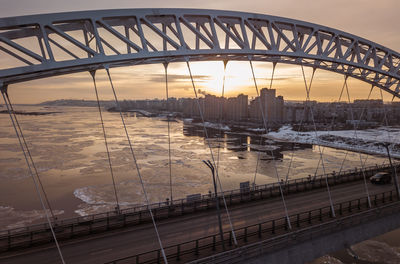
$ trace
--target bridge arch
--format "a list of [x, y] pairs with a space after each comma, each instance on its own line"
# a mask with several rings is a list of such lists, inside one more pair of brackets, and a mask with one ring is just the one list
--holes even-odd
[[168, 62], [224, 60], [242, 60], [265, 61], [303, 65], [335, 72], [367, 82], [384, 90], [396, 97], [400, 97], [400, 54], [369, 40], [335, 29], [302, 21], [267, 15], [227, 11], [192, 9], [123, 9], [61, 13], [2, 18], [0, 20], [0, 50], [15, 62], [9, 65], [0, 65], [0, 84], [7, 85], [46, 77], [98, 69], [107, 66], [111, 67]]

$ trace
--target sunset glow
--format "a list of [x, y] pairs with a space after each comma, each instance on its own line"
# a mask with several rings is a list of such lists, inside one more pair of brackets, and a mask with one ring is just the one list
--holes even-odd
[[400, 263], [400, 225], [395, 223], [400, 216], [400, 67], [399, 0], [342, 0], [326, 1], [304, 0], [166, 0], [67, 0], [0, 0], [0, 246], [0, 262], [17, 264], [46, 263], [79, 264], [166, 263], [267, 263], [271, 264], [372, 263]]
[[[183, 3], [179, 1], [170, 1], [166, 3], [158, 0], [151, 4], [160, 8], [177, 6], [195, 8], [228, 9], [249, 12], [255, 12], [288, 17], [317, 23], [346, 31], [369, 39], [395, 50], [400, 46], [400, 38], [397, 33], [398, 29], [392, 22], [397, 16], [399, 1], [384, 0], [385, 5], [373, 7], [376, 16], [366, 19], [365, 14], [371, 12], [371, 6], [339, 0], [334, 7], [328, 3], [303, 0], [294, 9], [292, 1], [286, 0], [279, 4], [273, 2], [253, 1], [252, 6], [239, 1], [230, 1], [229, 6], [221, 2], [206, 1], [202, 4], [196, 3]], [[51, 100], [64, 98], [77, 99], [94, 99], [92, 82], [89, 73], [79, 73], [54, 77], [10, 85], [10, 94], [16, 103], [38, 103], [45, 100]], [[111, 70], [120, 97], [124, 99], [142, 99], [165, 98], [164, 69], [161, 64], [141, 65], [132, 67], [116, 68]], [[300, 66], [277, 64], [272, 88], [276, 89], [278, 94], [283, 95], [288, 100], [305, 100], [305, 88]], [[256, 92], [250, 67], [248, 62], [231, 61], [227, 64], [224, 96], [235, 96], [241, 93], [248, 94], [250, 98], [256, 96]], [[222, 92], [222, 82], [224, 74], [223, 65], [222, 61], [190, 62], [194, 78], [196, 88], [208, 93], [220, 96]], [[62, 11], [93, 9], [89, 3], [83, 3], [73, 0], [76, 4], [67, 5], [60, 3], [54, 3], [50, 4], [43, 0], [34, 4], [29, 1], [22, 5], [20, 1], [9, 1], [3, 5], [0, 11], [0, 17]], [[338, 94], [343, 84], [343, 76], [321, 70], [317, 70], [312, 87], [311, 99], [326, 101], [333, 101], [338, 100]], [[172, 97], [194, 97], [188, 71], [185, 63], [170, 63], [168, 70], [168, 78]], [[263, 62], [254, 62], [256, 80], [259, 88], [269, 87], [272, 69], [271, 63]], [[368, 84], [349, 78], [349, 87], [354, 98], [365, 98], [370, 88]], [[97, 74], [97, 80], [102, 90], [102, 98], [111, 99], [112, 95], [109, 89], [107, 78], [100, 69]], [[10, 56], [0, 51], [0, 62], [1, 67], [21, 66], [10, 61]], [[136, 8], [141, 7], [149, 7], [147, 3], [138, 2], [133, 3], [121, 0], [118, 7]], [[103, 9], [116, 7], [105, 1], [97, 1], [96, 8]], [[65, 59], [71, 57], [56, 48], [55, 56], [59, 59]], [[116, 39], [114, 44], [118, 50], [123, 51], [125, 47]], [[71, 36], [83, 41], [81, 36], [76, 32], [71, 32]], [[20, 45], [32, 46], [31, 40], [27, 39]], [[308, 82], [311, 76], [311, 69], [305, 68]], [[321, 10], [331, 9], [330, 13], [322, 15]], [[385, 100], [393, 99], [388, 94], [384, 93]], [[30, 96], [26, 96], [27, 91], [35, 90]], [[68, 44], [68, 48], [74, 49], [74, 45]], [[340, 16], [331, 16], [335, 13], [340, 13]], [[39, 46], [35, 48], [36, 52], [40, 52]], [[388, 9], [382, 6], [388, 6], [393, 7]], [[53, 34], [54, 39], [60, 38]], [[385, 28], [384, 32], [379, 29]]]

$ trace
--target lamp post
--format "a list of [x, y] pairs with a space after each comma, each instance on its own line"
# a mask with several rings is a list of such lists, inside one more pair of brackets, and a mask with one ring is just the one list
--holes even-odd
[[205, 161], [204, 159], [203, 162], [203, 163], [207, 165], [210, 169], [212, 173], [213, 182], [215, 194], [216, 205], [218, 220], [220, 236], [221, 241], [223, 250], [225, 250], [224, 240], [223, 235], [223, 231], [221, 217], [219, 201], [216, 182], [215, 177], [215, 169], [213, 165], [210, 160]]

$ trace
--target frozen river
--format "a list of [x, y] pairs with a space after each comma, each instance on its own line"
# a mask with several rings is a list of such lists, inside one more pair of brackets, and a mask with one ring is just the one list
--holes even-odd
[[[98, 112], [96, 108], [62, 107], [17, 106], [15, 110], [32, 111], [56, 111], [61, 113], [39, 116], [18, 115], [19, 119], [34, 160], [53, 209], [60, 219], [113, 210], [115, 203], [112, 185]], [[0, 229], [12, 228], [44, 221], [44, 216], [8, 115], [0, 114]], [[163, 201], [170, 196], [169, 189], [168, 147], [167, 123], [161, 118], [151, 118], [127, 116], [126, 120], [142, 176], [151, 202]], [[199, 193], [205, 194], [212, 189], [210, 171], [201, 161], [211, 158], [207, 143], [203, 137], [202, 128], [185, 124], [181, 121], [171, 122], [171, 140], [173, 195], [174, 199], [183, 198], [190, 194]], [[249, 181], [253, 183], [257, 158], [255, 149], [259, 149], [260, 138], [254, 135], [228, 132], [223, 135], [223, 140], [210, 140], [215, 158], [219, 155], [219, 174], [224, 190], [239, 188], [239, 182]], [[255, 184], [262, 184], [276, 182], [275, 165], [280, 178], [299, 178], [314, 174], [320, 155], [318, 147], [310, 144], [303, 144], [295, 147], [290, 143], [272, 141], [264, 138], [262, 144], [269, 144], [277, 161], [271, 160], [271, 152], [262, 153]], [[142, 192], [118, 113], [104, 112], [104, 117], [118, 193], [122, 207], [129, 207], [145, 203]], [[323, 149], [326, 172], [339, 171], [347, 151], [327, 147]], [[373, 247], [388, 250], [395, 250], [399, 245], [392, 232]], [[360, 157], [358, 153], [349, 152], [342, 169], [360, 167]], [[369, 165], [387, 162], [386, 158], [363, 154], [362, 158]], [[342, 252], [334, 255], [343, 260], [350, 259], [349, 255]], [[364, 251], [371, 243], [354, 250]], [[384, 241], [395, 247], [381, 246]], [[210, 131], [211, 138], [215, 136], [215, 131]], [[288, 175], [288, 167], [291, 162], [291, 169]], [[374, 263], [366, 261], [353, 263]], [[322, 174], [321, 166], [317, 173]], [[317, 263], [330, 263], [323, 260]]]
[[[99, 117], [96, 108], [66, 107], [43, 108], [38, 106], [17, 106], [16, 110], [33, 111], [58, 111], [62, 113], [39, 116], [18, 115], [20, 122], [52, 207], [61, 218], [83, 215], [111, 210], [116, 206]], [[0, 178], [2, 183], [0, 189], [0, 223], [2, 229], [31, 223], [43, 217], [36, 194], [8, 115], [2, 113], [0, 132]], [[167, 123], [160, 118], [151, 118], [127, 116], [126, 120], [142, 176], [151, 202], [165, 201], [169, 196], [168, 141]], [[201, 161], [211, 159], [211, 155], [202, 133], [202, 128], [188, 126], [179, 121], [171, 123], [171, 142], [173, 199], [183, 198], [190, 194], [199, 193], [205, 194], [212, 189], [210, 171]], [[243, 134], [227, 133], [222, 143], [212, 141], [214, 157], [218, 156], [218, 147], [220, 143], [219, 174], [224, 190], [239, 188], [239, 182], [254, 181], [257, 153], [252, 149], [259, 147], [259, 137]], [[117, 190], [122, 207], [129, 207], [145, 203], [142, 192], [118, 113], [104, 112], [105, 125], [110, 147], [112, 163], [115, 175]], [[319, 148], [311, 145], [302, 145], [292, 150], [293, 144], [274, 142], [268, 140], [266, 144], [272, 144], [276, 161], [271, 160], [270, 155], [262, 154], [256, 179], [256, 184], [263, 184], [277, 181], [274, 166], [276, 166], [280, 178], [286, 178], [292, 153], [293, 157], [289, 178], [305, 177], [310, 174], [314, 175], [319, 156]], [[346, 151], [329, 148], [324, 148], [324, 162], [327, 172], [340, 169]], [[361, 166], [358, 153], [349, 152], [343, 168], [352, 168]], [[383, 163], [385, 159], [380, 157], [368, 156], [367, 165]], [[215, 135], [210, 130], [210, 137]], [[318, 173], [322, 173], [321, 166]]]

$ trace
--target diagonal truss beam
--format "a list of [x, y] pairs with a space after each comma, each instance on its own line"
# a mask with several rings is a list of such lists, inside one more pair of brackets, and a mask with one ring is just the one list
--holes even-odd
[[[376, 43], [342, 31], [302, 21], [266, 15], [225, 11], [190, 9], [127, 9], [125, 10], [107, 10], [63, 13], [4, 18], [0, 19], [0, 82], [10, 84], [57, 75], [66, 74], [101, 67], [106, 64], [112, 67], [141, 64], [185, 61], [189, 59], [198, 61], [219, 60], [248, 60], [249, 55], [255, 60], [307, 65], [347, 75], [372, 84], [400, 98], [400, 54]], [[73, 36], [72, 32], [83, 32], [85, 41], [81, 42]], [[34, 43], [19, 44], [26, 39], [31, 38], [38, 40], [37, 45], [29, 45]], [[7, 54], [14, 62], [2, 61], [1, 53]], [[144, 25], [160, 38], [156, 39], [147, 31], [143, 29]], [[98, 34], [101, 27], [112, 36]], [[113, 51], [115, 54], [105, 54], [103, 46]], [[60, 58], [59, 50], [71, 56]], [[82, 50], [88, 56], [82, 57], [78, 56]], [[62, 38], [50, 38], [54, 33]], [[196, 47], [188, 46], [193, 40]], [[238, 46], [228, 45], [231, 40]], [[35, 50], [33, 46], [40, 47], [39, 53]], [[124, 32], [118, 31], [116, 27], [122, 27]], [[167, 51], [167, 44], [174, 48]], [[258, 40], [263, 45], [255, 45]], [[205, 45], [200, 45], [201, 40]]]

